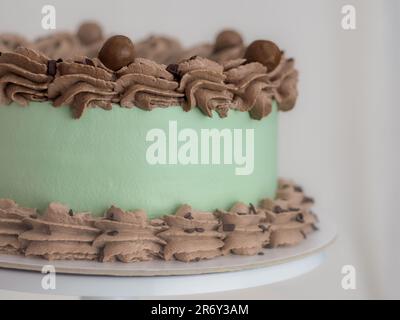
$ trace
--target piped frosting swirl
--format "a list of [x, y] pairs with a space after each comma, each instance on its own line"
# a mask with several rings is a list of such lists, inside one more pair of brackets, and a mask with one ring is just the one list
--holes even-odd
[[53, 104], [56, 108], [62, 105], [70, 105], [72, 109], [75, 118], [80, 118], [86, 109], [92, 107], [99, 107], [106, 110], [112, 110], [112, 102], [118, 101], [117, 94], [115, 91], [115, 76], [113, 72], [107, 68], [97, 59], [80, 58], [74, 61], [62, 61], [57, 64], [57, 74], [54, 80], [49, 86], [48, 90], [49, 98], [53, 99]]
[[270, 232], [269, 231], [270, 227], [268, 223], [265, 223], [265, 215], [252, 205], [248, 206], [242, 203], [238, 202], [228, 212], [222, 211], [217, 211], [222, 221], [221, 231], [225, 232], [226, 236], [222, 250], [225, 255], [231, 253], [241, 255], [255, 255], [262, 251], [262, 248], [269, 243]]
[[23, 106], [27, 106], [30, 101], [43, 101], [47, 100], [47, 93], [49, 84], [53, 77], [49, 72], [49, 67], [54, 62], [50, 62], [47, 57], [33, 50], [27, 48], [19, 47], [15, 51], [2, 53], [0, 56], [0, 105], [5, 104], [9, 104], [14, 101]]
[[165, 243], [161, 238], [157, 237], [157, 233], [165, 229], [165, 224], [160, 222], [158, 225], [156, 220], [153, 224], [148, 219], [146, 213], [142, 210], [138, 210], [130, 212], [126, 212], [119, 208], [112, 206], [107, 212], [105, 218], [96, 222], [95, 225], [104, 232], [94, 241], [94, 246], [101, 249], [101, 261], [108, 262], [117, 260], [123, 262], [148, 261], [162, 256], [162, 248]]
[[37, 218], [26, 218], [24, 220], [32, 229], [23, 233], [19, 236], [20, 240], [28, 243], [25, 252], [25, 256], [36, 256], [51, 260], [97, 260], [99, 252], [98, 248], [91, 245], [101, 231], [95, 227], [95, 220], [89, 213], [78, 213], [74, 214], [68, 207], [59, 203], [51, 203], [46, 210], [43, 215]]
[[116, 90], [120, 95], [120, 102], [121, 106], [131, 108], [136, 106], [145, 110], [151, 110], [156, 107], [165, 107], [173, 105], [181, 105], [183, 102], [184, 94], [177, 92], [178, 82], [174, 80], [174, 76], [166, 70], [166, 66], [144, 58], [136, 58], [134, 62], [118, 71], [117, 73], [118, 79], [116, 82]]
[[213, 213], [194, 210], [190, 205], [182, 205], [174, 215], [168, 215], [164, 217], [164, 221], [168, 224], [169, 229], [160, 233], [159, 236], [167, 241], [164, 251], [164, 260], [170, 260], [174, 258], [183, 262], [196, 261], [213, 258], [222, 255], [221, 249], [224, 244], [223, 240], [224, 234], [218, 230], [219, 225], [219, 221]]
[[23, 219], [31, 217], [32, 218], [36, 217], [36, 210], [34, 209], [24, 208], [17, 205], [13, 200], [5, 199], [0, 199], [0, 253], [5, 254], [22, 254], [24, 249], [24, 242], [18, 240], [19, 235], [28, 230], [30, 228], [24, 223]]

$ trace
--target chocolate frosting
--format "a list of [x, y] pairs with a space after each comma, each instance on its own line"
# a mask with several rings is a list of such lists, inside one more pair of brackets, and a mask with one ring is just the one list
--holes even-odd
[[48, 74], [48, 58], [41, 54], [33, 50], [26, 48], [20, 47], [13, 52], [5, 52], [0, 55], [0, 105], [8, 104], [14, 101], [23, 106], [27, 106], [30, 101], [43, 101], [47, 100], [47, 91], [49, 84], [53, 77]]
[[162, 223], [160, 225], [152, 224], [147, 218], [146, 213], [142, 210], [138, 210], [130, 212], [126, 212], [119, 208], [112, 206], [107, 212], [105, 218], [96, 222], [96, 226], [104, 232], [94, 241], [94, 246], [101, 249], [101, 261], [106, 262], [118, 260], [124, 262], [148, 261], [162, 256], [162, 248], [165, 243], [161, 238], [157, 237], [157, 233], [165, 229]]
[[80, 118], [86, 108], [93, 107], [100, 107], [106, 110], [112, 110], [112, 102], [118, 101], [117, 93], [113, 90], [115, 89], [114, 73], [108, 69], [97, 59], [80, 58], [74, 61], [67, 61], [58, 63], [57, 68], [58, 72], [53, 82], [49, 85], [48, 92], [49, 98], [53, 99], [53, 104], [56, 108], [62, 105], [70, 105], [72, 109], [75, 118]]
[[248, 206], [242, 203], [238, 202], [228, 212], [222, 211], [218, 212], [222, 221], [222, 225], [220, 229], [226, 233], [226, 237], [224, 241], [224, 246], [221, 250], [225, 255], [231, 253], [241, 255], [254, 255], [262, 251], [262, 248], [269, 243], [270, 232], [269, 231], [270, 227], [268, 223], [265, 223], [265, 216], [262, 211], [258, 210], [253, 206]]
[[4, 33], [6, 34], [0, 34], [0, 52], [11, 52], [15, 50], [19, 47], [30, 47], [31, 45], [28, 40], [21, 36], [16, 34]]
[[200, 57], [196, 57], [179, 63], [178, 72], [181, 77], [180, 83], [178, 88], [178, 92], [185, 92], [187, 100], [184, 109], [188, 111], [195, 107], [199, 107], [203, 113], [212, 118], [212, 111], [214, 110], [218, 113], [220, 117], [226, 117], [232, 101], [233, 94], [228, 90], [232, 88], [224, 82], [226, 77], [224, 74], [222, 65], [208, 59]]
[[312, 199], [304, 195], [302, 188], [291, 181], [285, 180], [280, 180], [276, 200], [266, 199], [262, 200], [260, 204], [261, 208], [265, 209], [266, 220], [271, 224], [271, 230], [270, 245], [273, 247], [289, 245], [294, 245], [306, 238], [309, 233], [317, 229], [316, 224], [318, 221], [314, 213], [310, 210], [313, 203]]
[[177, 64], [183, 60], [191, 59], [189, 58], [197, 56], [208, 58], [212, 55], [214, 47], [214, 45], [209, 43], [205, 43], [197, 45], [196, 45], [187, 49], [183, 50], [176, 59]]
[[246, 47], [243, 44], [231, 47], [222, 49], [218, 51], [214, 52], [210, 55], [210, 59], [222, 64], [223, 64], [228, 61], [243, 58]]
[[165, 64], [176, 63], [177, 59], [182, 53], [183, 49], [179, 41], [173, 38], [162, 36], [155, 36], [153, 35], [137, 43], [135, 47], [136, 55], [139, 57], [149, 59], [161, 64]]
[[35, 48], [52, 59], [72, 59], [77, 56], [84, 56], [86, 53], [77, 36], [73, 34], [66, 32], [58, 32], [48, 36], [37, 39], [34, 43]]
[[213, 258], [221, 255], [221, 249], [224, 244], [223, 240], [224, 234], [218, 230], [219, 220], [215, 217], [213, 213], [197, 211], [188, 205], [182, 205], [174, 215], [169, 215], [164, 217], [165, 222], [169, 225], [169, 229], [164, 231], [159, 234], [160, 237], [167, 241], [164, 251], [164, 259], [167, 260], [175, 259], [186, 262]]
[[26, 218], [31, 217], [36, 217], [36, 210], [20, 207], [13, 201], [8, 199], [0, 199], [0, 253], [5, 254], [19, 254], [23, 253], [24, 246], [23, 242], [18, 240], [18, 236], [30, 228], [22, 221]]
[[144, 58], [138, 58], [128, 66], [123, 68], [117, 72], [118, 79], [116, 82], [116, 90], [120, 95], [120, 102], [121, 106], [131, 108], [137, 106], [145, 110], [151, 110], [156, 107], [165, 107], [173, 105], [181, 105], [183, 102], [184, 94], [176, 92], [179, 83], [174, 80], [174, 76], [166, 70], [166, 66]]
[[95, 227], [96, 219], [87, 213], [78, 213], [74, 214], [68, 207], [59, 203], [51, 203], [46, 210], [43, 215], [37, 218], [27, 218], [23, 221], [30, 226], [31, 230], [25, 232], [20, 235], [19, 239], [26, 242], [27, 246], [25, 250], [25, 255], [30, 256], [36, 256], [51, 260], [96, 260], [98, 257], [99, 249], [91, 245], [101, 231]]

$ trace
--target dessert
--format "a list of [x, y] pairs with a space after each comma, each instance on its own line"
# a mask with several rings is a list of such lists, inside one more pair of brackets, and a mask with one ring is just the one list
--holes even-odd
[[154, 35], [137, 43], [122, 34], [107, 38], [98, 24], [90, 22], [82, 24], [76, 33], [58, 33], [30, 42], [17, 35], [0, 35], [0, 146], [2, 153], [0, 164], [0, 198], [6, 199], [0, 201], [0, 251], [50, 259], [62, 259], [134, 262], [154, 259], [196, 261], [230, 254], [245, 255], [262, 254], [264, 248], [297, 244], [316, 229], [317, 219], [310, 209], [314, 199], [304, 195], [302, 189], [291, 181], [278, 181], [277, 164], [277, 124], [279, 111], [290, 111], [296, 103], [298, 74], [293, 63], [273, 41], [257, 40], [247, 44], [239, 33], [233, 30], [226, 30], [218, 34], [214, 42], [185, 48], [176, 39]]

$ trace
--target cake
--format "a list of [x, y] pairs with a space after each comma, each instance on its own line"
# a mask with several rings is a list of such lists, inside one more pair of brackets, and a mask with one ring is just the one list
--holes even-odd
[[278, 179], [277, 146], [277, 129], [279, 113], [291, 110], [296, 103], [298, 73], [292, 60], [272, 41], [258, 40], [246, 44], [240, 34], [232, 29], [219, 32], [214, 42], [185, 48], [175, 39], [163, 36], [152, 36], [134, 44], [127, 36], [117, 35], [106, 39], [98, 23], [88, 22], [81, 25], [76, 33], [55, 33], [31, 42], [18, 35], [0, 35], [0, 246], [0, 252], [55, 259], [135, 262], [155, 259], [164, 260], [197, 261], [230, 254], [245, 255], [262, 254], [266, 248], [294, 245], [306, 238], [308, 233], [316, 230], [317, 218], [311, 208], [314, 201], [294, 181]]

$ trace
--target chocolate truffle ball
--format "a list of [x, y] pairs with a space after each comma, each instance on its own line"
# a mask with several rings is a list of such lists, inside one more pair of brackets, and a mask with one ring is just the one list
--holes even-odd
[[134, 46], [132, 42], [128, 37], [120, 35], [115, 35], [117, 36], [110, 37], [104, 44], [99, 53], [98, 57], [105, 66], [112, 70], [116, 71], [123, 67], [128, 65], [134, 61], [135, 57], [135, 53]]
[[214, 48], [215, 52], [229, 48], [243, 45], [243, 40], [241, 36], [237, 31], [231, 30], [224, 30], [217, 35]]
[[101, 40], [103, 37], [102, 29], [101, 28], [97, 23], [93, 22], [84, 22], [86, 23], [81, 24], [78, 30], [77, 35], [82, 44], [87, 45], [89, 45]]
[[282, 53], [276, 44], [271, 41], [263, 40], [258, 40], [251, 43], [246, 50], [244, 58], [249, 62], [258, 62], [262, 64], [267, 67], [269, 73], [274, 70], [279, 64], [281, 59]]

